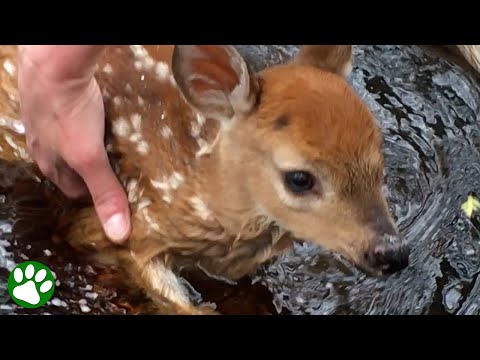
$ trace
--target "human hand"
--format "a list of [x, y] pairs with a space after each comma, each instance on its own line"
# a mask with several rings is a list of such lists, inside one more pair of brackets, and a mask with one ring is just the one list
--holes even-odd
[[114, 243], [121, 243], [129, 236], [131, 229], [128, 201], [125, 192], [111, 168], [104, 145], [104, 108], [103, 99], [98, 85], [94, 77], [94, 69], [97, 56], [101, 53], [102, 47], [84, 46], [19, 46], [18, 69], [18, 84], [22, 117], [26, 130], [27, 146], [31, 155], [44, 175], [56, 184], [67, 197], [77, 198], [90, 193], [97, 213], [107, 235]]

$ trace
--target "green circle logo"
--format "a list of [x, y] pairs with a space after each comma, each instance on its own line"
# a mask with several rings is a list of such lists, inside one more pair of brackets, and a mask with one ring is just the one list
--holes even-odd
[[8, 281], [8, 291], [12, 299], [16, 304], [25, 308], [34, 309], [44, 305], [52, 298], [55, 288], [55, 279], [50, 269], [41, 263], [33, 261], [27, 261], [16, 266], [10, 274]]

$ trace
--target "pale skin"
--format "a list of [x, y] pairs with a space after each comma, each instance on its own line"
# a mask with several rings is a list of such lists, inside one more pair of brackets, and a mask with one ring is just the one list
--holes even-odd
[[19, 46], [18, 67], [18, 83], [22, 120], [25, 126], [28, 150], [44, 175], [57, 185], [65, 195], [71, 198], [77, 198], [90, 194], [94, 203], [97, 214], [108, 237], [115, 243], [122, 243], [127, 239], [131, 231], [128, 201], [125, 192], [110, 166], [104, 144], [104, 107], [102, 95], [94, 76], [96, 62], [107, 46], [63, 46], [57, 45], [39, 46], [25, 45]]

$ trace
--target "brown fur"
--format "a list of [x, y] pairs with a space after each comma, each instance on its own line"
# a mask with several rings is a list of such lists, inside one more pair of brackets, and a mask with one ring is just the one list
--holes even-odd
[[312, 66], [324, 69], [332, 73], [336, 73], [345, 76], [351, 71], [352, 51], [352, 47], [347, 45], [340, 46], [338, 45], [326, 45], [322, 46], [306, 46], [301, 49], [298, 57], [296, 60], [298, 64], [303, 65]]
[[[115, 170], [128, 192], [132, 211], [133, 233], [125, 246], [115, 246], [106, 239], [92, 207], [87, 207], [60, 220], [59, 230], [73, 247], [99, 253], [102, 259], [117, 262], [138, 286], [144, 288], [161, 309], [172, 306], [176, 313], [212, 313], [209, 309], [192, 306], [174, 273], [184, 267], [199, 267], [211, 275], [228, 279], [237, 279], [253, 271], [259, 265], [290, 245], [294, 238], [306, 240], [339, 252], [361, 266], [366, 266], [365, 255], [375, 244], [379, 234], [374, 225], [380, 219], [394, 226], [381, 191], [383, 163], [380, 132], [371, 113], [343, 78], [349, 70], [351, 46], [305, 46], [293, 63], [272, 67], [254, 76], [233, 48], [209, 45], [185, 47], [148, 46], [131, 49], [127, 46], [110, 46], [99, 63], [96, 75], [104, 96], [108, 130], [107, 145]], [[281, 170], [308, 170], [319, 179], [311, 193], [297, 198], [283, 190]], [[14, 80], [1, 72], [0, 111], [13, 118], [19, 117]], [[0, 54], [15, 63], [14, 47], [2, 46]], [[3, 159], [11, 149], [2, 141]], [[15, 135], [16, 145], [25, 148], [20, 135]], [[13, 94], [14, 103], [6, 106], [10, 101], [3, 93]], [[203, 75], [192, 80], [190, 75]], [[4, 134], [12, 132], [4, 127]]]

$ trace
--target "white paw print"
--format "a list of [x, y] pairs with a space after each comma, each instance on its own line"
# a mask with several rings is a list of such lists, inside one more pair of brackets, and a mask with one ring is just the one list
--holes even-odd
[[13, 296], [19, 300], [26, 302], [32, 305], [36, 305], [40, 303], [41, 298], [40, 296], [48, 292], [52, 288], [53, 284], [51, 280], [44, 281], [47, 275], [46, 269], [41, 269], [35, 273], [34, 265], [30, 264], [25, 268], [25, 273], [24, 275], [22, 269], [18, 268], [14, 270], [14, 279], [17, 284], [21, 284], [24, 279], [29, 280], [21, 285], [17, 285], [13, 290]]

